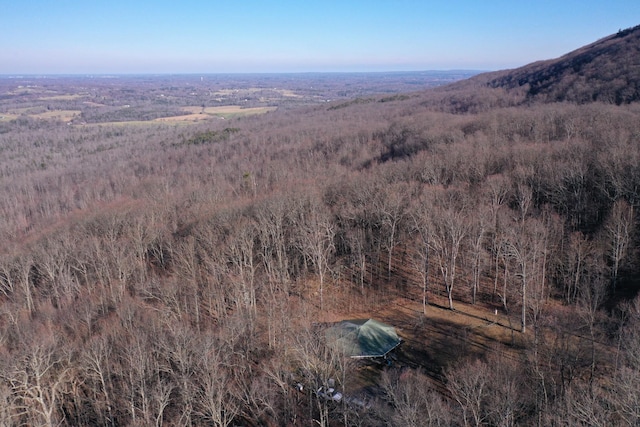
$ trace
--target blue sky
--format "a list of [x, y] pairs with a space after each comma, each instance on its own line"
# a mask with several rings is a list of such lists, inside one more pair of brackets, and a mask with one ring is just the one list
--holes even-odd
[[553, 58], [622, 29], [640, 24], [640, 1], [636, 0], [414, 0], [298, 0], [264, 1], [252, 0], [199, 1], [193, 0], [0, 0], [0, 74], [173, 73], [346, 71], [385, 71], [463, 69], [490, 70], [516, 67], [536, 60]]

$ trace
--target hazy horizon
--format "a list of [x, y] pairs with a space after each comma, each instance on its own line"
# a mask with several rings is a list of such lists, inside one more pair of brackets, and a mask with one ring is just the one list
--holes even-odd
[[106, 79], [113, 78], [123, 78], [130, 77], [134, 78], [155, 77], [193, 77], [200, 78], [224, 76], [237, 77], [248, 76], [246, 77], [259, 76], [301, 76], [326, 75], [343, 75], [347, 76], [362, 75], [378, 75], [382, 76], [403, 75], [420, 75], [422, 74], [431, 76], [440, 73], [444, 75], [460, 74], [473, 75], [491, 71], [492, 70], [456, 69], [444, 69], [442, 70], [399, 70], [377, 71], [311, 71], [255, 72], [207, 72], [203, 73], [193, 72], [125, 72], [101, 73], [0, 73], [0, 78], [10, 79], [26, 77], [37, 78], [102, 78]]
[[252, 1], [216, 4], [193, 0], [177, 3], [164, 0], [131, 2], [120, 0], [76, 4], [70, 1], [53, 2], [35, 0], [28, 2], [5, 2], [0, 20], [4, 36], [0, 42], [0, 75], [227, 74], [337, 72], [401, 72], [405, 71], [492, 70], [517, 67], [537, 60], [553, 58], [622, 29], [638, 25], [640, 3], [618, 0], [603, 3], [594, 1], [541, 2], [522, 4], [502, 0], [480, 3], [469, 0], [424, 2], [409, 0], [371, 3], [359, 0], [347, 2], [330, 1], [301, 3], [288, 0], [273, 2]]

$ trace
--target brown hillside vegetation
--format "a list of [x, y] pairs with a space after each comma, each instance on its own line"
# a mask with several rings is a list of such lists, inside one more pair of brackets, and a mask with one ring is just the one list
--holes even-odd
[[617, 104], [626, 104], [640, 100], [640, 26], [624, 30], [555, 59], [541, 61], [516, 69], [483, 74], [458, 85], [465, 86], [472, 84], [493, 88], [504, 88], [526, 101], [589, 103], [594, 101]]
[[[185, 123], [154, 121], [160, 117], [177, 117], [213, 92], [183, 79], [175, 87], [139, 77], [112, 85], [98, 82], [91, 96], [107, 107], [86, 106], [74, 83], [65, 97], [59, 81], [46, 99], [30, 90], [21, 98], [13, 87], [0, 100], [0, 108], [14, 115], [0, 122], [0, 380], [0, 425], [13, 425], [416, 426], [638, 425], [640, 421], [640, 328], [638, 208], [640, 204], [640, 106], [632, 102], [523, 102], [510, 88], [475, 88], [477, 80], [441, 90], [368, 96], [291, 106], [287, 92], [286, 108], [268, 109], [257, 97], [250, 102], [263, 113]], [[397, 327], [404, 343], [386, 359], [366, 362], [348, 359], [326, 341], [323, 328], [337, 320], [372, 317]], [[68, 122], [41, 113], [51, 110], [75, 111], [83, 115]], [[637, 35], [635, 30], [595, 43], [604, 47]], [[337, 402], [321, 391], [330, 387], [344, 394]], [[320, 81], [339, 93], [339, 81], [328, 84], [326, 75]]]

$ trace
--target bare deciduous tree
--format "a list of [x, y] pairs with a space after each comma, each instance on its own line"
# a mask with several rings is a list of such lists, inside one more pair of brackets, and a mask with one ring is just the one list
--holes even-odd
[[300, 218], [299, 231], [300, 241], [299, 245], [302, 252], [314, 267], [319, 279], [319, 288], [320, 308], [324, 309], [324, 291], [325, 279], [330, 266], [332, 256], [335, 250], [334, 238], [335, 236], [335, 227], [329, 214], [322, 205], [313, 199], [310, 199], [308, 205], [300, 207], [299, 212]]
[[472, 222], [469, 233], [472, 279], [472, 303], [476, 305], [477, 295], [480, 285], [480, 281], [485, 260], [485, 251], [484, 246], [489, 224], [489, 219], [486, 211], [482, 206], [478, 206], [471, 220]]
[[542, 223], [534, 219], [530, 219], [525, 221], [511, 237], [507, 244], [505, 253], [513, 260], [516, 267], [516, 274], [520, 282], [521, 314], [521, 331], [526, 333], [528, 312], [531, 308], [536, 317], [545, 299], [544, 291], [545, 265], [544, 260], [546, 249], [546, 229]]
[[395, 370], [387, 370], [382, 373], [381, 384], [395, 410], [390, 420], [392, 425], [400, 427], [418, 425], [432, 427], [451, 425], [451, 409], [446, 402], [432, 387], [428, 378], [421, 371], [409, 370], [402, 372]]
[[210, 422], [219, 427], [225, 427], [231, 425], [236, 417], [241, 411], [241, 403], [235, 393], [235, 385], [232, 381], [231, 366], [228, 359], [230, 349], [215, 340], [208, 339], [204, 341], [201, 350], [199, 365], [201, 374], [195, 379], [197, 386], [197, 395], [196, 399], [197, 411], [203, 420]]
[[11, 389], [13, 394], [19, 398], [16, 415], [22, 415], [26, 416], [27, 423], [36, 423], [52, 427], [60, 424], [65, 418], [60, 410], [66, 388], [73, 378], [73, 366], [69, 356], [64, 349], [60, 349], [51, 343], [34, 343], [26, 348], [21, 358], [13, 362], [13, 366], [0, 373], [4, 381]]
[[432, 237], [431, 222], [430, 218], [433, 201], [426, 197], [424, 197], [417, 202], [417, 206], [413, 210], [413, 230], [416, 236], [415, 240], [416, 244], [411, 258], [413, 267], [421, 279], [422, 307], [423, 314], [427, 315], [429, 278], [429, 267], [431, 259], [431, 243]]
[[106, 425], [115, 425], [115, 421], [113, 413], [114, 397], [114, 388], [112, 382], [112, 375], [110, 371], [111, 363], [109, 359], [112, 357], [113, 347], [108, 341], [109, 337], [99, 336], [93, 339], [88, 349], [84, 352], [83, 363], [83, 369], [87, 376], [87, 378], [96, 382], [95, 388], [99, 389], [94, 391], [96, 395], [102, 394], [102, 400], [96, 402], [96, 406], [105, 412], [104, 421]]
[[606, 231], [608, 239], [609, 257], [611, 264], [611, 274], [612, 288], [615, 293], [618, 284], [620, 268], [622, 267], [628, 255], [630, 245], [633, 237], [635, 218], [634, 207], [622, 200], [618, 200], [614, 204], [607, 222]]
[[272, 294], [278, 289], [286, 289], [290, 280], [289, 269], [288, 248], [292, 243], [289, 234], [288, 224], [289, 208], [286, 197], [279, 200], [270, 200], [265, 202], [256, 208], [256, 220], [259, 233], [259, 254], [268, 277]]
[[458, 264], [458, 260], [463, 244], [468, 233], [468, 221], [466, 212], [461, 208], [453, 205], [438, 208], [432, 211], [431, 230], [432, 228], [431, 240], [437, 262], [444, 282], [450, 309], [454, 310], [453, 301], [453, 294]]
[[387, 250], [387, 279], [390, 280], [392, 269], [393, 252], [398, 243], [398, 236], [403, 226], [409, 201], [409, 189], [407, 185], [400, 184], [386, 186], [378, 192], [374, 200], [376, 212], [380, 216], [384, 239], [384, 246]]
[[257, 237], [257, 230], [255, 225], [252, 220], [245, 220], [236, 225], [234, 234], [230, 238], [228, 245], [229, 258], [235, 270], [235, 276], [240, 288], [236, 298], [236, 303], [240, 303], [250, 309], [253, 315], [257, 315], [257, 299], [255, 278], [256, 272], [255, 242]]
[[488, 369], [485, 363], [479, 360], [470, 362], [468, 361], [455, 368], [449, 369], [446, 374], [447, 388], [460, 407], [462, 412], [462, 419], [465, 426], [473, 425], [477, 427], [481, 426], [487, 418], [487, 411], [486, 407], [487, 391], [489, 380]]

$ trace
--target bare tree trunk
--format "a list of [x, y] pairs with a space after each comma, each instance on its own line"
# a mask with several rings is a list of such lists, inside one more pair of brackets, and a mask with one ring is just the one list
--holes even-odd
[[611, 271], [612, 291], [616, 291], [619, 279], [619, 274], [622, 263], [626, 259], [633, 232], [635, 218], [633, 206], [630, 205], [623, 200], [619, 200], [614, 203], [606, 228], [609, 235], [610, 245], [609, 254], [612, 264]]

